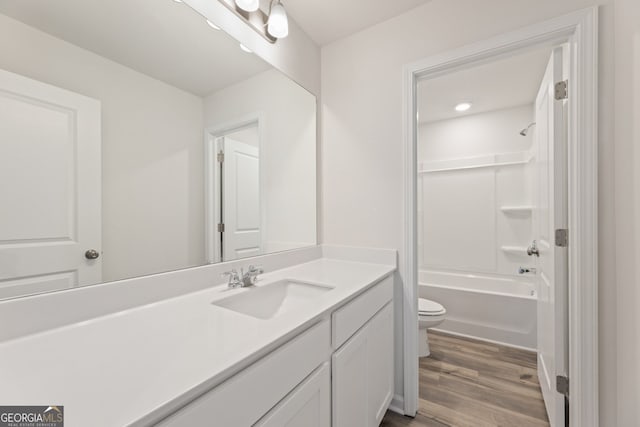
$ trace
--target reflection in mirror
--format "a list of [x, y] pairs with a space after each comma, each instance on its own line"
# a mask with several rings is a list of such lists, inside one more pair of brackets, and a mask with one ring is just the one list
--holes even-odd
[[313, 245], [316, 241], [316, 98], [253, 54], [240, 50], [239, 43], [215, 28], [185, 4], [169, 0], [59, 0], [48, 2], [0, 0], [0, 199], [0, 299], [99, 283]]
[[260, 180], [260, 157], [259, 122], [253, 122], [247, 126], [224, 133], [222, 131], [210, 134], [210, 145], [206, 152], [213, 154], [206, 157], [206, 167], [213, 184], [206, 191], [207, 205], [212, 207], [213, 213], [207, 216], [207, 229], [212, 231], [208, 236], [207, 246], [208, 250], [207, 256], [208, 262], [218, 262], [258, 255], [262, 252], [262, 225], [267, 221], [262, 219]]

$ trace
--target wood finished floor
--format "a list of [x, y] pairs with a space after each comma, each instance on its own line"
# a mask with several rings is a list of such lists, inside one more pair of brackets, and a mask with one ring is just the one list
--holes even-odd
[[429, 331], [431, 357], [420, 359], [420, 397], [417, 418], [404, 417], [389, 411], [382, 422], [381, 427], [496, 427], [536, 427], [549, 425], [537, 377], [535, 353], [466, 338], [456, 337], [437, 332]]

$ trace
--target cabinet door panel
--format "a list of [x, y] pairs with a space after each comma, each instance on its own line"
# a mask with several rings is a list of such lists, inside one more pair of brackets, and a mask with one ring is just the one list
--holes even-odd
[[394, 385], [393, 370], [393, 354], [394, 350], [393, 333], [393, 308], [391, 302], [370, 320], [368, 331], [367, 348], [368, 360], [367, 366], [368, 372], [368, 408], [369, 426], [378, 426], [384, 416], [393, 396]]
[[333, 337], [332, 342], [334, 349], [338, 348], [368, 321], [383, 307], [393, 298], [393, 276], [390, 275], [380, 281], [370, 289], [347, 304], [335, 311], [332, 316], [332, 329]]
[[368, 326], [364, 326], [361, 330], [345, 343], [332, 357], [333, 368], [332, 385], [333, 419], [333, 427], [368, 427], [367, 408], [368, 404], [367, 389], [367, 340]]
[[328, 363], [325, 363], [313, 373], [262, 419], [257, 423], [255, 427], [330, 427], [330, 414], [331, 410], [330, 403], [330, 369]]
[[374, 427], [379, 425], [393, 396], [394, 383], [393, 378], [393, 308], [392, 303], [388, 303], [333, 355], [333, 388], [333, 427]]

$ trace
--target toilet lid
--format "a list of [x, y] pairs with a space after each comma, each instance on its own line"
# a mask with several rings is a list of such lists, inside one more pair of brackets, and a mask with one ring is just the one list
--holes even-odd
[[436, 314], [445, 311], [444, 307], [440, 304], [436, 302], [427, 299], [419, 298], [419, 314]]

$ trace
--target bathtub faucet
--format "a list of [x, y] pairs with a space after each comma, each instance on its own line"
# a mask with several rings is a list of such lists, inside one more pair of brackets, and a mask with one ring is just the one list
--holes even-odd
[[538, 249], [536, 240], [533, 240], [532, 244], [527, 248], [527, 254], [530, 256], [534, 256], [539, 257], [540, 255], [539, 249]]
[[532, 268], [528, 268], [520, 267], [518, 271], [518, 273], [522, 275], [522, 274], [529, 273], [535, 274], [536, 273], [536, 269], [531, 267]]

